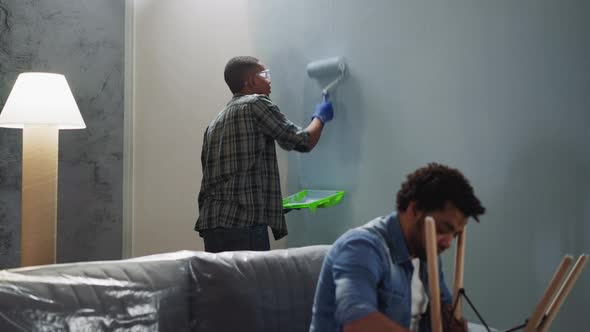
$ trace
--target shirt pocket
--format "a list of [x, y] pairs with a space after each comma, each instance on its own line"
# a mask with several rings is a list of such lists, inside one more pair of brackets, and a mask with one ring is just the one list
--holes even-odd
[[406, 295], [397, 290], [388, 289], [384, 288], [377, 289], [377, 303], [381, 309], [381, 307], [389, 307], [395, 305], [402, 305], [406, 299]]

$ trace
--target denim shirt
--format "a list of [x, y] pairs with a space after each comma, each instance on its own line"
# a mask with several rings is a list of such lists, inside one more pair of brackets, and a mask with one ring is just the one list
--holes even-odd
[[[377, 310], [397, 323], [409, 329], [411, 318], [411, 282], [413, 267], [406, 242], [396, 212], [388, 216], [376, 218], [365, 225], [348, 231], [335, 242], [324, 259], [315, 294], [310, 332], [323, 332], [342, 331], [345, 324], [362, 318]], [[445, 284], [439, 256], [439, 276], [442, 304], [452, 303], [452, 297]], [[427, 262], [420, 260], [420, 278], [425, 286], [425, 290], [429, 298]], [[421, 319], [420, 331], [430, 331], [429, 319]]]

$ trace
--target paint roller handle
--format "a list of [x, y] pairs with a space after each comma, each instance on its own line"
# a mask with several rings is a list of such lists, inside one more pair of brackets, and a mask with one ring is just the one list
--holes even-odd
[[324, 94], [323, 102], [320, 103], [316, 105], [315, 110], [312, 116], [312, 121], [314, 117], [315, 118], [318, 118], [322, 123], [324, 125], [328, 122], [332, 120], [334, 116], [332, 103], [329, 101], [328, 96], [327, 94]]

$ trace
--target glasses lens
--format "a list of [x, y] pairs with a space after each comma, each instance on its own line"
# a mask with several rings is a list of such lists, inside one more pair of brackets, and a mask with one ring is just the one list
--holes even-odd
[[259, 71], [258, 75], [266, 79], [270, 80], [270, 72], [269, 70], [265, 70], [260, 72]]

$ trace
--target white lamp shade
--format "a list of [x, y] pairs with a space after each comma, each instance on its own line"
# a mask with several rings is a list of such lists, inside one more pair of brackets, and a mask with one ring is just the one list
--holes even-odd
[[0, 127], [15, 128], [22, 128], [26, 125], [55, 125], [60, 129], [81, 129], [86, 127], [71, 91], [64, 76], [60, 74], [31, 72], [32, 73], [23, 73], [19, 75], [11, 92], [0, 114]]

